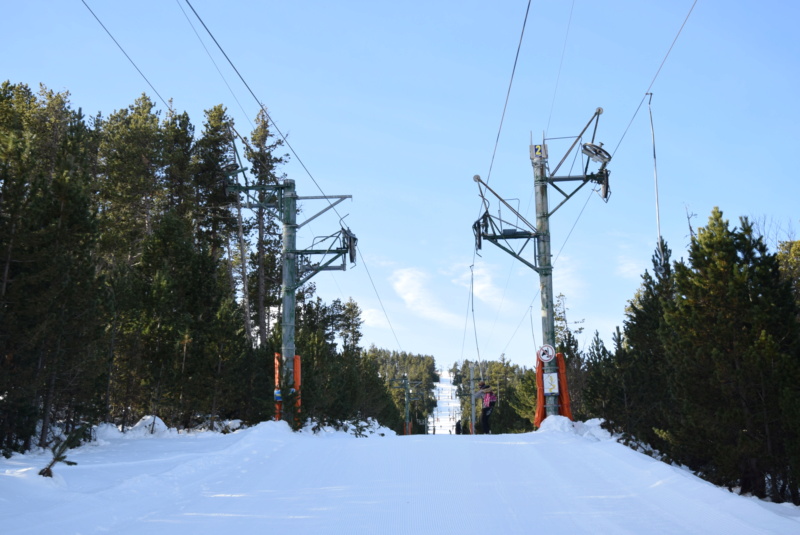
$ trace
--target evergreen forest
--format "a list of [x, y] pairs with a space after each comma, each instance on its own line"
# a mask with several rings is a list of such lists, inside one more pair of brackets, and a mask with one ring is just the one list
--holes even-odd
[[[235, 143], [240, 145], [252, 185], [273, 186], [286, 178], [281, 169], [288, 158], [262, 112], [249, 136], [241, 138], [222, 104], [208, 109], [200, 126], [174, 110], [162, 114], [146, 94], [108, 116], [87, 117], [70, 103], [69, 94], [7, 82], [0, 84], [0, 449], [5, 455], [51, 445], [55, 437], [107, 421], [126, 429], [145, 415], [157, 415], [173, 428], [225, 430], [231, 420], [250, 425], [274, 418], [275, 354], [281, 350], [281, 227], [273, 211], [246, 207], [240, 194], [226, 187], [240, 166]], [[556, 302], [557, 350], [565, 356], [574, 419], [603, 418], [604, 426], [631, 446], [665, 461], [683, 465], [715, 484], [776, 501], [800, 504], [800, 241], [777, 242], [773, 252], [747, 217], [734, 226], [715, 208], [705, 226], [692, 231], [686, 259], [673, 260], [668, 245], [661, 241], [609, 349], [596, 332], [587, 348], [580, 345], [581, 322], [568, 322], [565, 296]], [[362, 346], [361, 311], [354, 300], [324, 302], [309, 281], [297, 291], [296, 347], [303, 360], [302, 418], [316, 426], [342, 426], [372, 418], [399, 432], [421, 433], [437, 402], [433, 394], [438, 375], [434, 357]], [[535, 372], [502, 359], [498, 361], [461, 361], [449, 369], [462, 404], [462, 425], [469, 425], [471, 376], [486, 379], [500, 397], [491, 423], [494, 434], [532, 431], [536, 404]]]
[[[225, 422], [257, 423], [274, 417], [275, 353], [281, 351], [280, 306], [281, 302], [280, 223], [267, 209], [244, 210], [241, 197], [225, 188], [237, 169], [236, 130], [222, 105], [207, 110], [199, 132], [186, 113], [168, 112], [163, 118], [147, 95], [108, 116], [87, 117], [70, 105], [69, 94], [4, 82], [0, 87], [0, 404], [0, 449], [4, 454], [49, 446], [57, 435], [84, 428], [85, 423], [112, 422], [125, 429], [145, 415], [156, 415], [177, 429], [225, 429]], [[402, 433], [404, 400], [392, 386], [393, 377], [404, 374], [429, 388], [413, 408], [421, 419], [432, 409], [433, 357], [361, 348], [361, 312], [355, 301], [323, 303], [309, 282], [297, 292], [296, 347], [303, 359], [302, 418], [291, 424], [335, 425], [372, 418]], [[262, 113], [249, 137], [239, 139], [254, 185], [270, 185], [284, 178], [279, 168], [286, 160]]]

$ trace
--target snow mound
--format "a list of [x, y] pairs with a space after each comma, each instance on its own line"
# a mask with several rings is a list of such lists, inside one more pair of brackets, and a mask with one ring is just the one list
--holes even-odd
[[339, 430], [332, 426], [320, 426], [311, 420], [307, 421], [301, 432], [314, 434], [318, 436], [324, 436], [328, 437], [333, 436], [350, 436], [363, 438], [373, 436], [395, 436], [396, 432], [388, 428], [383, 426], [376, 420], [369, 418], [365, 421], [345, 422]]
[[110, 423], [103, 423], [98, 425], [94, 428], [94, 432], [96, 440], [99, 444], [107, 444], [109, 440], [113, 440], [121, 438], [122, 434], [118, 427]]
[[568, 417], [554, 415], [547, 417], [539, 428], [538, 432], [556, 432], [574, 434], [596, 441], [603, 440], [607, 440], [612, 438], [610, 433], [601, 427], [603, 419], [592, 419], [585, 422], [572, 422]]
[[150, 436], [164, 437], [173, 434], [177, 435], [177, 431], [168, 427], [159, 417], [152, 415], [144, 416], [144, 417], [128, 431], [125, 435], [131, 438], [136, 438]]

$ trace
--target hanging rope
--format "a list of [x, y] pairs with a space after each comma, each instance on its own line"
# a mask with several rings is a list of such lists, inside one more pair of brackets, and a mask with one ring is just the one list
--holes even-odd
[[695, 0], [692, 5], [674, 39], [659, 67], [655, 75], [647, 89], [645, 94], [640, 102], [629, 123], [622, 135], [612, 154], [612, 158], [615, 155], [624, 138], [638, 113], [645, 99], [649, 93], [665, 63], [680, 35], [694, 8], [698, 0]]
[[472, 315], [474, 335], [475, 337], [477, 360], [481, 379], [483, 379], [483, 369], [482, 362], [480, 356], [480, 352], [478, 340], [477, 335], [477, 329], [475, 317], [474, 304], [474, 270], [473, 272], [474, 265], [471, 265], [470, 268], [471, 273], [470, 292], [470, 298]]
[[665, 257], [663, 248], [660, 221], [659, 191], [658, 184], [657, 162], [653, 115], [651, 106], [653, 93], [647, 93], [650, 97], [648, 105], [650, 120], [652, 144], [653, 148], [654, 172], [656, 212], [658, 239], [658, 249], [659, 247], [661, 265], [656, 268], [657, 274], [662, 274], [664, 269], [663, 262], [665, 261]]

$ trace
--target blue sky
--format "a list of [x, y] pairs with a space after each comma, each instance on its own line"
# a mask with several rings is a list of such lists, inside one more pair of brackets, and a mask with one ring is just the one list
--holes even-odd
[[[192, 0], [193, 5], [268, 111], [325, 194], [354, 196], [336, 208], [358, 238], [363, 262], [345, 272], [322, 273], [313, 279], [323, 300], [354, 298], [363, 310], [365, 344], [435, 356], [443, 366], [465, 358], [498, 359], [503, 352], [512, 362], [532, 367], [541, 335], [537, 274], [488, 243], [476, 258], [471, 227], [482, 207], [472, 175], [489, 176], [490, 185], [533, 221], [533, 175], [528, 152], [529, 141], [577, 135], [598, 107], [604, 107], [596, 137], [615, 156], [610, 164], [612, 197], [606, 204], [587, 186], [555, 213], [551, 221], [555, 292], [566, 295], [569, 321], [584, 320], [586, 342], [596, 330], [608, 344], [649, 264], [657, 239], [653, 154], [647, 100], [633, 117], [695, 1], [533, 1], [493, 165], [492, 158], [526, 8], [527, 0], [494, 2], [230, 1]], [[760, 221], [771, 240], [788, 238], [798, 225], [798, 185], [794, 172], [800, 114], [797, 102], [800, 5], [774, 0], [754, 4], [741, 1], [699, 0], [652, 87], [662, 232], [676, 259], [685, 256], [690, 227], [704, 226], [714, 205], [735, 225], [741, 215]], [[81, 2], [30, 1], [5, 5], [0, 26], [4, 38], [0, 64], [1, 79], [70, 92], [73, 107], [105, 115], [129, 105], [143, 92], [162, 103]], [[223, 103], [241, 132], [248, 132], [259, 107], [183, 1], [86, 1], [164, 99], [169, 99], [201, 129], [204, 109]], [[302, 196], [321, 194], [295, 157], [283, 168]], [[338, 230], [338, 218], [331, 213], [304, 227], [298, 245]], [[568, 141], [549, 141], [551, 169], [561, 159]], [[183, 12], [187, 14], [223, 74], [223, 81]], [[315, 214], [321, 201], [309, 201], [305, 211]], [[474, 289], [474, 329], [469, 287]]]

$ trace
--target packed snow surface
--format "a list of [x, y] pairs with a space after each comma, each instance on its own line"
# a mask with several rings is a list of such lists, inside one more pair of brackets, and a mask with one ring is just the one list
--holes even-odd
[[685, 470], [670, 466], [618, 444], [594, 421], [582, 423], [555, 416], [547, 419], [539, 431], [527, 434], [474, 436], [449, 434], [401, 436], [373, 425], [362, 439], [345, 432], [292, 432], [284, 422], [269, 422], [231, 433], [177, 433], [157, 421], [152, 435], [152, 419], [124, 434], [110, 425], [97, 429], [97, 441], [68, 452], [75, 466], [56, 464], [52, 480], [36, 474], [49, 460], [49, 453], [18, 455], [0, 461], [0, 532], [7, 535], [65, 533], [230, 534], [296, 533], [303, 534], [458, 534], [480, 531], [502, 534], [706, 534], [800, 533], [800, 508], [739, 496], [702, 481]]

